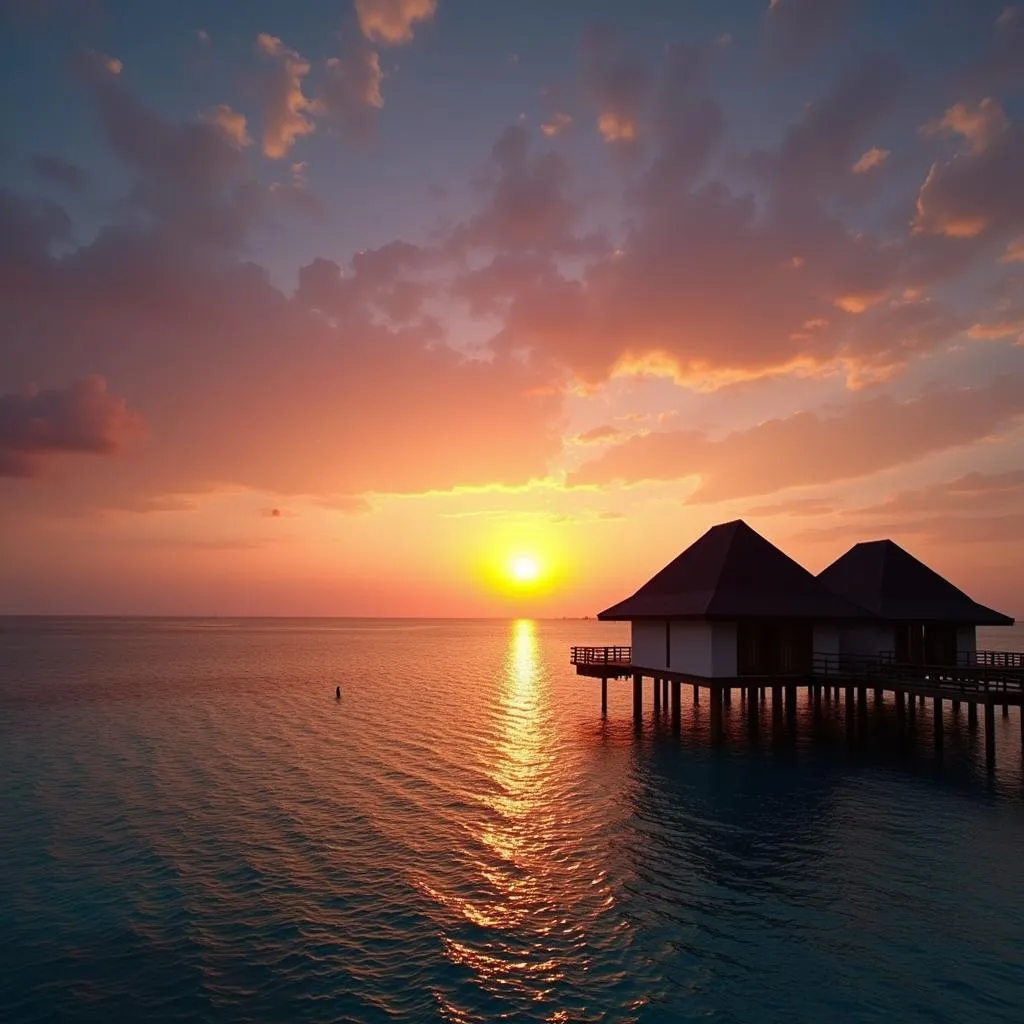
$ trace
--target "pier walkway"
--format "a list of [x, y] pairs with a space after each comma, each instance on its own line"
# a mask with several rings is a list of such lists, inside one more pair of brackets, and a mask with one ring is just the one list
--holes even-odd
[[1008, 716], [1010, 705], [1020, 708], [1021, 748], [1024, 755], [1024, 652], [976, 651], [957, 665], [928, 665], [896, 662], [892, 655], [865, 657], [815, 653], [808, 670], [782, 675], [715, 678], [634, 665], [630, 646], [592, 647], [571, 647], [570, 659], [578, 675], [601, 679], [602, 715], [607, 714], [607, 680], [633, 677], [633, 715], [638, 721], [642, 715], [644, 677], [652, 680], [655, 711], [671, 706], [674, 732], [681, 729], [681, 686], [692, 685], [694, 703], [699, 703], [702, 689], [707, 691], [711, 712], [712, 734], [719, 740], [722, 734], [721, 706], [730, 704], [734, 689], [746, 697], [752, 717], [771, 688], [773, 717], [795, 712], [797, 691], [806, 688], [817, 709], [822, 699], [845, 697], [848, 729], [853, 729], [854, 718], [866, 714], [868, 689], [874, 690], [876, 700], [882, 700], [884, 693], [894, 693], [897, 713], [913, 727], [916, 703], [933, 702], [935, 744], [941, 749], [943, 705], [948, 699], [956, 711], [961, 703], [967, 703], [969, 725], [975, 729], [979, 705], [983, 710], [986, 726], [986, 755], [989, 765], [995, 764], [994, 708], [1001, 705], [1003, 717]]

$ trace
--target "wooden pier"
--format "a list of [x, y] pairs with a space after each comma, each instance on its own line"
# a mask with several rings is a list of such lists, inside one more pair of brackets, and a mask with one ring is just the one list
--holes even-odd
[[731, 704], [733, 689], [745, 696], [751, 723], [756, 723], [758, 710], [767, 689], [771, 687], [773, 720], [781, 719], [784, 702], [787, 718], [795, 713], [798, 690], [805, 690], [817, 715], [823, 699], [845, 699], [847, 729], [853, 730], [855, 719], [866, 716], [868, 690], [872, 690], [876, 704], [884, 702], [887, 693], [894, 694], [897, 715], [913, 728], [917, 709], [929, 699], [933, 703], [934, 739], [937, 750], [943, 746], [943, 705], [949, 700], [956, 712], [962, 702], [967, 704], [969, 729], [977, 729], [978, 707], [984, 709], [986, 761], [991, 768], [995, 760], [995, 707], [1001, 707], [1004, 718], [1012, 705], [1019, 709], [1022, 756], [1024, 752], [1024, 652], [974, 651], [958, 665], [931, 665], [897, 662], [893, 656], [863, 657], [815, 654], [810, 673], [726, 678], [699, 677], [665, 669], [655, 669], [634, 665], [630, 646], [606, 647], [571, 647], [571, 661], [578, 675], [600, 679], [602, 715], [607, 715], [607, 688], [609, 679], [633, 678], [633, 719], [642, 720], [644, 678], [652, 679], [655, 710], [671, 708], [672, 731], [681, 732], [681, 705], [683, 684], [693, 687], [693, 704], [700, 704], [700, 690], [707, 690], [713, 740], [723, 739], [723, 705]]

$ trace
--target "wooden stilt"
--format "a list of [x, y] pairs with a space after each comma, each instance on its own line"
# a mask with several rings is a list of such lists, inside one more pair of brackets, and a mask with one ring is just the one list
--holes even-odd
[[1002, 706], [1002, 717], [1007, 719], [1009, 712], [1009, 706], [1005, 702]]
[[821, 685], [813, 685], [812, 688], [813, 713], [815, 718], [820, 718], [821, 715], [822, 689]]
[[860, 686], [857, 693], [858, 711], [862, 716], [866, 715], [867, 707], [866, 687]]
[[634, 674], [633, 679], [633, 710], [634, 718], [638, 723], [642, 717], [642, 685], [643, 677], [639, 674]]
[[909, 728], [914, 729], [915, 727], [916, 711], [916, 702], [913, 694], [910, 694], [907, 703], [907, 715]]
[[986, 762], [989, 768], [994, 767], [995, 761], [995, 740], [994, 707], [992, 703], [986, 703], [984, 712], [985, 718], [985, 734]]
[[854, 690], [852, 686], [847, 686], [845, 693], [845, 710], [846, 730], [852, 741], [854, 732], [855, 720], [855, 705]]
[[731, 706], [731, 687], [726, 686], [722, 690], [723, 702], [725, 706]]
[[797, 701], [796, 687], [792, 685], [786, 686], [786, 712], [788, 717], [795, 717]]
[[717, 743], [721, 741], [723, 733], [723, 695], [722, 688], [715, 686], [709, 688], [709, 697], [711, 708], [711, 733], [713, 741]]
[[674, 733], [679, 734], [681, 731], [681, 685], [678, 679], [671, 680], [672, 716], [672, 728]]
[[607, 693], [608, 681], [606, 677], [602, 677], [601, 682], [601, 709], [602, 717], [607, 717]]
[[772, 713], [773, 723], [777, 723], [781, 721], [782, 713], [782, 687], [777, 685], [773, 685], [772, 690]]
[[960, 699], [951, 699], [951, 705], [954, 715], [958, 714], [960, 709]]
[[943, 702], [942, 698], [936, 697], [933, 701], [934, 742], [937, 749], [941, 749], [943, 742]]
[[905, 716], [905, 694], [901, 691], [897, 691], [895, 695], [895, 700], [897, 717], [902, 720]]
[[669, 704], [669, 679], [665, 677], [662, 681], [663, 685], [663, 705], [667, 708]]
[[977, 704], [972, 701], [968, 703], [968, 726], [971, 731], [975, 731], [977, 728]]
[[657, 677], [652, 678], [653, 688], [653, 706], [655, 716], [659, 716], [661, 709], [661, 679]]
[[693, 702], [695, 706], [699, 705], [700, 699], [699, 685], [695, 683], [693, 686]]
[[874, 696], [875, 704], [878, 705], [883, 703], [883, 691], [879, 688], [875, 688], [874, 692]]
[[750, 686], [747, 691], [747, 706], [748, 720], [755, 727], [759, 716], [759, 709], [758, 696], [759, 688], [755, 686]]

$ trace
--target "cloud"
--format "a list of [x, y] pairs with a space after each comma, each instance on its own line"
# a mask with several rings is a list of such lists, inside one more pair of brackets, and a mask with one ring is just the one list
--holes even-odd
[[570, 484], [601, 484], [699, 477], [700, 483], [690, 502], [707, 503], [776, 492], [792, 487], [851, 480], [909, 463], [928, 455], [977, 442], [1016, 422], [1024, 413], [1024, 378], [1019, 374], [1000, 377], [984, 387], [932, 392], [902, 403], [884, 395], [853, 403], [832, 417], [803, 411], [726, 435], [715, 441], [696, 431], [660, 432], [634, 437], [602, 454], [569, 476]]
[[395, 46], [406, 44], [413, 40], [415, 24], [431, 20], [437, 9], [437, 0], [355, 0], [355, 8], [360, 28], [365, 38], [378, 43]]
[[972, 513], [987, 514], [1013, 504], [1019, 507], [1024, 500], [1024, 472], [1015, 470], [1001, 473], [990, 473], [973, 472], [922, 488], [902, 491], [875, 505], [852, 510], [849, 515], [866, 516], [895, 516], [927, 514]]
[[382, 73], [377, 53], [366, 47], [356, 47], [346, 57], [332, 57], [327, 60], [325, 81], [317, 101], [317, 108], [342, 134], [361, 142], [371, 141], [376, 137], [378, 113], [384, 103], [381, 91]]
[[624, 436], [624, 431], [612, 425], [602, 425], [589, 429], [575, 438], [576, 443], [585, 445], [592, 444], [604, 444], [617, 441]]
[[263, 79], [264, 104], [264, 128], [262, 138], [262, 151], [268, 158], [277, 159], [287, 156], [298, 137], [315, 132], [315, 124], [311, 116], [314, 107], [302, 90], [302, 82], [310, 70], [311, 64], [298, 53], [284, 44], [281, 39], [266, 33], [260, 33], [255, 44], [258, 52], [273, 61], [273, 68]]
[[854, 174], [866, 174], [882, 166], [887, 160], [890, 155], [890, 151], [876, 147], [872, 147], [861, 155], [851, 168]]
[[201, 114], [201, 120], [205, 123], [216, 126], [236, 147], [241, 148], [249, 145], [253, 142], [247, 131], [247, 121], [245, 115], [234, 110], [226, 104], [220, 104], [207, 109]]
[[993, 36], [985, 52], [969, 68], [963, 80], [971, 87], [983, 89], [996, 89], [1010, 87], [1024, 82], [1024, 6], [1015, 4], [1006, 6], [995, 22]]
[[1011, 123], [999, 103], [989, 98], [977, 104], [959, 103], [948, 109], [942, 118], [926, 126], [926, 134], [947, 133], [962, 137], [967, 147], [948, 161], [934, 163], [918, 194], [914, 229], [920, 233], [944, 235], [953, 238], [973, 238], [991, 230], [1003, 235], [1017, 233], [1024, 225], [1024, 191], [1019, 186], [1024, 160], [1024, 131], [1019, 124]]
[[1024, 235], [1008, 243], [1000, 262], [1006, 263], [1024, 262]]
[[484, 183], [485, 206], [454, 232], [450, 244], [456, 249], [483, 247], [517, 252], [532, 250], [549, 253], [580, 248], [580, 241], [572, 234], [579, 215], [579, 203], [571, 196], [569, 167], [565, 157], [553, 151], [535, 153], [530, 132], [520, 125], [507, 127], [493, 147]]
[[860, 63], [841, 77], [822, 99], [809, 104], [800, 120], [788, 129], [776, 154], [754, 154], [753, 165], [761, 168], [780, 190], [799, 198], [806, 197], [808, 191], [821, 192], [847, 182], [859, 159], [864, 159], [863, 146], [873, 131], [892, 113], [904, 89], [906, 76], [901, 68], [887, 60], [870, 59]]
[[247, 177], [244, 156], [220, 125], [199, 121], [172, 122], [137, 101], [104, 61], [89, 53], [80, 55], [76, 65], [79, 76], [92, 96], [107, 144], [115, 155], [138, 175], [130, 203], [184, 243], [221, 246], [236, 244], [252, 222], [257, 186]]
[[639, 140], [641, 111], [651, 89], [650, 73], [644, 63], [622, 53], [618, 39], [607, 26], [597, 25], [588, 29], [583, 38], [582, 69], [584, 89], [597, 109], [596, 127], [603, 139], [610, 144], [634, 144]]
[[746, 510], [745, 515], [751, 517], [763, 517], [767, 518], [779, 516], [794, 517], [814, 517], [834, 513], [836, 508], [833, 502], [819, 498], [807, 497], [809, 498], [798, 498], [787, 501], [751, 507]]
[[85, 190], [88, 183], [88, 177], [85, 171], [79, 166], [50, 155], [38, 154], [32, 158], [31, 165], [33, 171], [39, 178], [58, 185], [73, 193], [79, 193]]
[[142, 426], [142, 420], [128, 408], [125, 400], [108, 394], [104, 378], [93, 375], [78, 381], [65, 390], [27, 390], [21, 394], [0, 395], [0, 476], [29, 477], [37, 475], [48, 457], [58, 454], [83, 454], [108, 455], [117, 452], [127, 440], [138, 434]]
[[540, 126], [542, 132], [545, 136], [552, 137], [558, 135], [569, 127], [572, 121], [571, 115], [559, 112], [555, 112], [547, 121], [543, 122]]
[[767, 42], [774, 55], [781, 61], [789, 62], [805, 60], [836, 32], [851, 9], [850, 0], [770, 0], [765, 16]]

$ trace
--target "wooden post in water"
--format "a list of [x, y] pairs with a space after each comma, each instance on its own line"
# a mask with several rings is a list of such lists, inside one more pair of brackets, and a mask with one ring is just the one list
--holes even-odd
[[879, 705], [883, 703], [883, 691], [879, 688], [875, 688], [874, 692], [874, 696], [875, 704]]
[[633, 712], [635, 721], [639, 723], [642, 718], [642, 682], [643, 678], [641, 674], [634, 674], [633, 679]]
[[693, 683], [693, 700], [694, 706], [698, 706], [700, 702], [699, 684]]
[[867, 704], [866, 687], [860, 686], [857, 693], [858, 711], [861, 716], [866, 716]]
[[955, 716], [959, 714], [960, 706], [960, 700], [955, 698], [951, 700], [952, 710]]
[[674, 733], [679, 734], [681, 730], [681, 685], [678, 679], [671, 680], [672, 692], [671, 702], [672, 712], [672, 728]]
[[970, 731], [976, 731], [977, 727], [977, 705], [974, 701], [968, 702], [968, 726]]
[[782, 688], [778, 685], [772, 685], [772, 714], [773, 724], [776, 725], [781, 722], [782, 712]]
[[985, 707], [985, 733], [986, 761], [987, 765], [990, 769], [994, 767], [995, 761], [995, 737], [994, 714], [994, 706], [991, 702], [986, 702]]
[[795, 685], [789, 685], [785, 688], [786, 692], [786, 711], [787, 717], [791, 718], [795, 716], [797, 703], [797, 694]]
[[712, 739], [715, 743], [722, 741], [723, 727], [723, 711], [722, 713], [723, 699], [722, 688], [717, 686], [713, 686], [709, 688], [709, 698], [711, 706], [711, 733]]
[[895, 694], [895, 700], [897, 716], [901, 721], [905, 716], [905, 694], [901, 691], [897, 690]]
[[915, 698], [913, 694], [908, 694], [907, 707], [908, 724], [911, 729], [915, 729], [916, 703]]
[[1009, 712], [1009, 707], [1007, 703], [1003, 703], [1002, 708], [1002, 717], [1007, 719]]
[[669, 704], [669, 679], [667, 678], [662, 679], [663, 685], [663, 705], [667, 708]]
[[750, 686], [747, 691], [747, 703], [748, 721], [752, 727], [756, 727], [759, 716], [759, 705], [758, 696], [759, 688], [755, 686]]
[[602, 717], [607, 717], [607, 696], [608, 678], [603, 676], [601, 679], [601, 709]]
[[722, 689], [723, 702], [725, 706], [731, 706], [731, 687], [727, 686]]
[[943, 742], [943, 701], [941, 697], [935, 697], [933, 702], [934, 740], [936, 749], [941, 749]]
[[653, 703], [654, 713], [657, 718], [660, 715], [661, 707], [661, 679], [657, 677], [652, 678], [653, 688]]
[[816, 684], [812, 684], [812, 690], [813, 712], [816, 719], [821, 717], [822, 687]]

